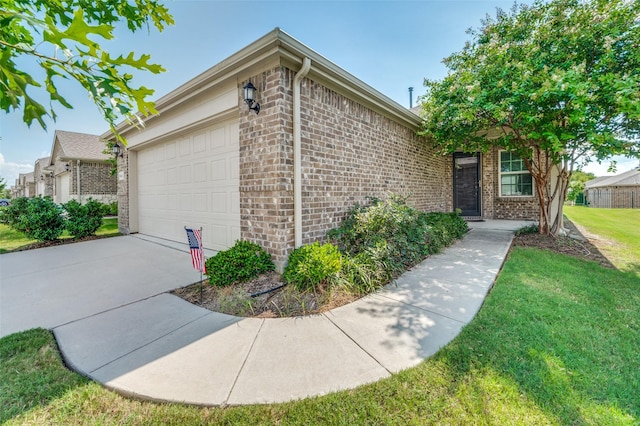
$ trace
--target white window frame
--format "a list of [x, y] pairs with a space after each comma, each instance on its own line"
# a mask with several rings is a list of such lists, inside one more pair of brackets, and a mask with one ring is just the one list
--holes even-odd
[[[510, 152], [506, 150], [498, 150], [498, 169], [499, 191], [499, 197], [504, 198], [534, 198], [534, 183], [532, 178], [531, 194], [523, 194], [507, 195], [503, 195], [502, 186], [502, 175], [522, 175], [524, 174], [531, 175], [529, 171], [525, 169], [525, 170], [513, 172], [502, 172], [502, 152]], [[511, 153], [513, 155], [517, 155], [512, 153]]]

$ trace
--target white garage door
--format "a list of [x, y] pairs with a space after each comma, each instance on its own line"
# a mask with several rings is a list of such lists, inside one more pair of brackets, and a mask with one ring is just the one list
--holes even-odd
[[186, 242], [184, 226], [203, 228], [203, 244], [206, 249], [223, 250], [233, 245], [234, 241], [240, 238], [239, 161], [238, 122], [226, 122], [139, 151], [137, 156], [138, 166], [138, 196], [139, 232], [145, 234], [176, 241]]

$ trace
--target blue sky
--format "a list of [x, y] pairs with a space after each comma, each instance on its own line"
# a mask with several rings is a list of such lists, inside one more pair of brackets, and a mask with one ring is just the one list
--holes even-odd
[[[466, 28], [480, 26], [480, 21], [487, 13], [494, 14], [497, 7], [509, 9], [514, 1], [488, 0], [464, 1], [460, 0], [334, 1], [198, 1], [165, 0], [177, 24], [160, 33], [154, 30], [131, 33], [123, 29], [117, 31], [116, 40], [100, 43], [114, 53], [150, 53], [153, 62], [163, 65], [168, 71], [162, 74], [137, 73], [135, 82], [157, 90], [153, 98], [164, 95], [274, 29], [278, 27], [358, 78], [399, 103], [408, 106], [409, 102], [408, 87], [414, 87], [414, 99], [424, 93], [423, 79], [440, 79], [447, 73], [441, 59], [461, 49], [468, 38]], [[29, 128], [22, 122], [21, 113], [0, 114], [0, 174], [11, 186], [18, 173], [32, 171], [35, 159], [49, 155], [55, 129], [100, 134], [109, 129], [83, 89], [73, 82], [58, 83], [60, 90], [75, 109], [57, 108], [58, 120], [54, 123], [49, 121], [47, 132], [35, 124]], [[624, 172], [637, 165], [637, 160], [619, 159], [617, 172]], [[28, 71], [37, 73], [37, 67], [29, 57], [19, 63]], [[587, 168], [598, 175], [605, 175], [608, 164]]]

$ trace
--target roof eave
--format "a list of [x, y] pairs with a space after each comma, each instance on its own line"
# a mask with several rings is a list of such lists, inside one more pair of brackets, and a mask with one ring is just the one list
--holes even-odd
[[[250, 76], [250, 71], [270, 63], [276, 62], [291, 69], [299, 69], [305, 56], [311, 60], [311, 67], [308, 77], [319, 81], [340, 92], [414, 130], [418, 130], [422, 119], [412, 111], [404, 107], [355, 77], [324, 57], [278, 28], [272, 31], [201, 74], [190, 80], [157, 100], [154, 105], [160, 114], [167, 111], [210, 88], [222, 82], [233, 78], [241, 80]], [[116, 130], [123, 135], [137, 128], [135, 124], [124, 121], [116, 126]], [[99, 137], [113, 141], [114, 133], [110, 129]], [[143, 117], [143, 121], [154, 120], [157, 116]]]

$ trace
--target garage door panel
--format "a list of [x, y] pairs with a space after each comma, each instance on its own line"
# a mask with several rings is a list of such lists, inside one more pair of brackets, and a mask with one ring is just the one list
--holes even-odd
[[138, 151], [138, 168], [139, 232], [185, 243], [184, 226], [203, 227], [203, 240], [206, 248], [221, 250], [230, 247], [240, 236], [239, 157], [237, 122], [228, 122], [223, 125], [218, 125]]
[[240, 215], [240, 195], [239, 191], [233, 191], [231, 194], [231, 213], [238, 216]]
[[211, 133], [211, 141], [210, 146], [212, 151], [223, 150], [227, 144], [227, 139], [228, 139], [226, 130], [223, 126], [222, 128], [214, 129]]
[[196, 153], [200, 153], [206, 151], [207, 143], [207, 134], [209, 133], [202, 133], [193, 136], [193, 152]]
[[183, 139], [178, 142], [179, 152], [180, 156], [182, 157], [187, 156], [191, 154], [191, 149], [190, 145], [191, 143], [190, 139]]

